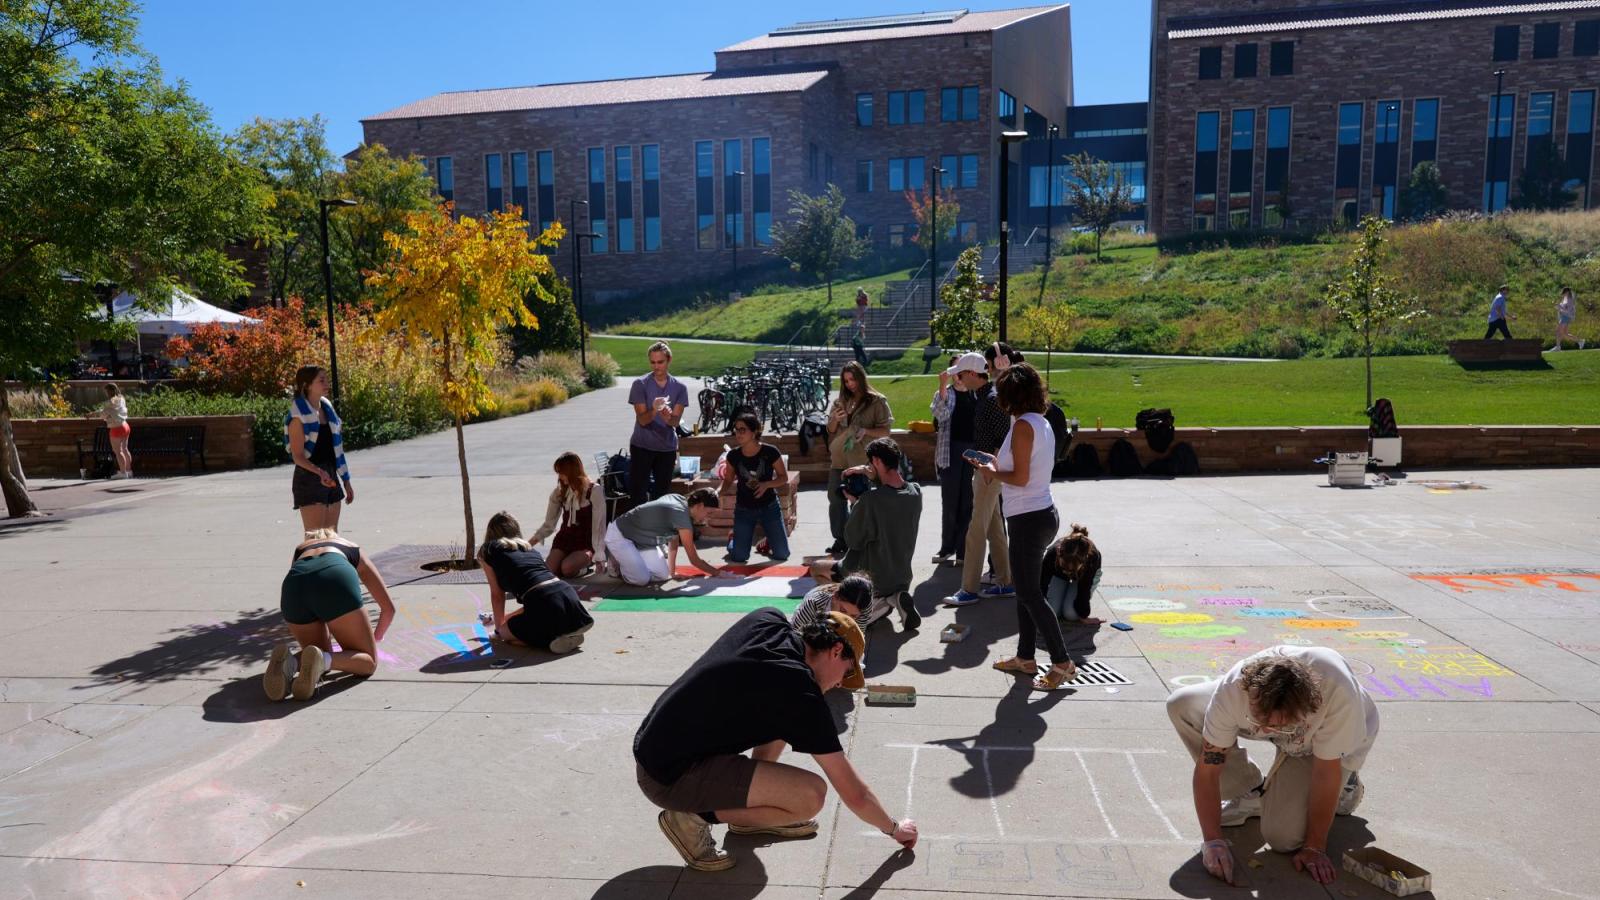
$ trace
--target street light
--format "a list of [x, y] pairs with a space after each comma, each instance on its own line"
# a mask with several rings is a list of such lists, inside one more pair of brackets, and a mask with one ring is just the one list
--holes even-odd
[[737, 195], [734, 206], [735, 210], [733, 221], [734, 230], [731, 243], [733, 253], [732, 257], [734, 288], [736, 293], [738, 288], [738, 273], [737, 252], [743, 236], [743, 184], [742, 179], [747, 173], [741, 169], [730, 173], [737, 190]]
[[580, 233], [576, 231], [576, 205], [582, 204], [587, 208], [589, 204], [588, 200], [571, 199], [569, 203], [569, 221], [573, 230], [570, 235], [573, 241], [572, 247], [573, 271], [572, 289], [576, 305], [580, 329], [580, 364], [586, 371], [586, 331], [582, 292], [582, 279], [580, 241], [587, 239], [592, 241], [600, 236], [592, 231]]
[[935, 165], [930, 172], [931, 211], [930, 216], [930, 252], [929, 275], [930, 299], [930, 313], [936, 309], [937, 301], [937, 242], [939, 235], [937, 212], [938, 196], [941, 178], [948, 171]]
[[330, 207], [352, 207], [358, 205], [358, 201], [348, 198], [318, 199], [320, 218], [320, 234], [322, 257], [322, 269], [325, 286], [330, 369], [331, 393], [335, 401], [340, 400], [340, 384], [339, 380], [334, 322], [334, 304], [330, 254], [328, 236], [328, 211]]
[[[1051, 263], [1054, 190], [1056, 186], [1055, 171], [1056, 156], [1054, 152], [1054, 145], [1059, 129], [1057, 125], [1051, 124], [1048, 129], [1048, 148], [1047, 152], [1048, 166], [1048, 183], [1046, 191], [1046, 237], [1045, 278], [1048, 278]], [[1040, 300], [1042, 304], [1042, 288]]]
[[[1494, 111], [1493, 130], [1489, 139], [1489, 174], [1485, 206], [1488, 213], [1495, 212], [1495, 191], [1498, 177], [1497, 150], [1499, 135], [1501, 96], [1503, 88], [1503, 79], [1508, 70], [1501, 68], [1492, 73], [1496, 78], [1496, 90], [1493, 100]], [[1509, 175], [1508, 177], [1508, 194], [1509, 192]]]
[[999, 340], [1005, 341], [1007, 337], [1008, 250], [1009, 240], [1009, 145], [1025, 140], [1029, 136], [1027, 131], [1002, 131], [999, 137], [999, 191], [1000, 197], [998, 271], [999, 284], [998, 315]]

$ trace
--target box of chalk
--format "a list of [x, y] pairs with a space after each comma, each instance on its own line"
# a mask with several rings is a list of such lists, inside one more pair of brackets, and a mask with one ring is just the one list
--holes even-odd
[[970, 634], [971, 626], [957, 623], [952, 623], [940, 631], [940, 639], [942, 643], [956, 643], [962, 641]]
[[876, 706], [914, 706], [916, 702], [916, 692], [914, 686], [878, 685], [870, 685], [866, 685], [866, 704]]
[[1343, 868], [1358, 877], [1396, 896], [1407, 896], [1431, 890], [1431, 874], [1415, 864], [1375, 847], [1346, 850], [1343, 856]]

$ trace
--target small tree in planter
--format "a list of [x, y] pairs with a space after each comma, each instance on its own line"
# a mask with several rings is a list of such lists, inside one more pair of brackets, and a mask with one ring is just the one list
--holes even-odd
[[1342, 322], [1361, 335], [1363, 340], [1366, 374], [1366, 408], [1370, 410], [1373, 400], [1372, 377], [1372, 334], [1388, 326], [1426, 315], [1417, 297], [1402, 294], [1393, 287], [1393, 278], [1381, 271], [1385, 250], [1388, 222], [1379, 216], [1368, 214], [1360, 224], [1361, 233], [1355, 249], [1350, 255], [1345, 273], [1325, 289], [1326, 302]]
[[975, 246], [964, 250], [957, 259], [954, 277], [941, 288], [941, 298], [945, 307], [934, 315], [930, 322], [931, 341], [942, 347], [971, 349], [993, 341], [997, 326], [995, 318], [979, 306], [983, 298], [979, 270], [982, 249]]
[[548, 257], [538, 251], [558, 244], [565, 232], [560, 222], [531, 240], [519, 209], [493, 213], [488, 218], [452, 217], [447, 207], [406, 216], [406, 231], [385, 236], [393, 255], [366, 280], [378, 300], [377, 324], [399, 351], [425, 354], [430, 359], [456, 432], [466, 532], [463, 562], [471, 568], [477, 552], [463, 426], [465, 419], [495, 406], [487, 378], [495, 363], [501, 328], [516, 325], [535, 327], [538, 323], [524, 299], [531, 291], [550, 301], [540, 279], [553, 273]]

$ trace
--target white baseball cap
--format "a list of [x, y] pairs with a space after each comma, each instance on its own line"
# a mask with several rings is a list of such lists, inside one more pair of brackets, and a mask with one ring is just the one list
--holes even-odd
[[987, 364], [983, 354], [975, 352], [969, 352], [961, 355], [951, 367], [947, 370], [947, 374], [953, 377], [962, 372], [971, 372], [980, 374], [987, 373]]

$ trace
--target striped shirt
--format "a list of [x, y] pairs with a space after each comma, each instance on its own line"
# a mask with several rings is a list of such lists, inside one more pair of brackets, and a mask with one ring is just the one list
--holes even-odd
[[[296, 395], [292, 400], [290, 408], [284, 419], [284, 448], [293, 455], [290, 443], [290, 422], [296, 418], [301, 422], [304, 436], [303, 450], [307, 458], [311, 457], [319, 440], [323, 425], [317, 412], [303, 396]], [[321, 409], [330, 432], [338, 476], [343, 481], [350, 481], [342, 444], [342, 423], [329, 400], [324, 397], [321, 401]]]
[[[818, 585], [806, 594], [790, 617], [790, 624], [797, 631], [802, 630], [809, 625], [822, 620], [833, 609], [832, 600], [838, 588], [838, 583]], [[863, 610], [857, 618], [857, 622], [864, 630], [867, 626], [867, 611]]]

